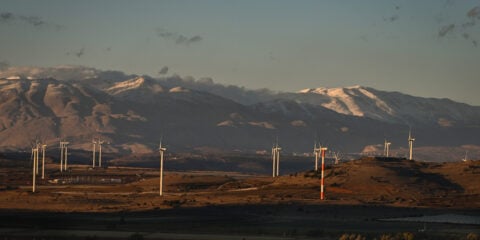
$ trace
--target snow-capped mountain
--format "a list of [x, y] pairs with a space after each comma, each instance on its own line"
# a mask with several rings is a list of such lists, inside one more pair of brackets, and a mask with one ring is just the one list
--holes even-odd
[[207, 147], [228, 150], [254, 151], [269, 148], [274, 138], [278, 137], [286, 152], [309, 152], [315, 136], [333, 149], [351, 152], [359, 152], [369, 146], [373, 149], [387, 139], [400, 149], [405, 148], [409, 127], [413, 129], [416, 146], [443, 146], [480, 145], [480, 108], [446, 99], [439, 99], [416, 97], [396, 92], [386, 92], [367, 87], [324, 88], [306, 89], [292, 93], [275, 93], [268, 90], [247, 90], [241, 87], [225, 86], [205, 80], [183, 79], [178, 76], [156, 79], [146, 76], [129, 76], [119, 73], [107, 74], [89, 69], [80, 72], [87, 77], [76, 80], [62, 68], [61, 74], [69, 77], [62, 80], [33, 77], [49, 75], [41, 72], [32, 76], [8, 71], [8, 76], [21, 76], [16, 78], [0, 77], [0, 149], [27, 149], [35, 138], [47, 139], [49, 144], [57, 144], [59, 138], [67, 138], [76, 149], [90, 149], [91, 137], [101, 137], [111, 143], [106, 150], [135, 153], [153, 151], [156, 147], [161, 134], [169, 140], [169, 149], [188, 150]]
[[387, 122], [403, 124], [412, 126], [425, 125], [436, 125], [446, 127], [458, 125], [480, 125], [480, 107], [476, 107], [465, 104], [452, 101], [448, 99], [442, 99], [415, 97], [397, 92], [390, 92], [382, 91], [367, 87], [357, 86], [352, 87], [336, 88], [324, 88], [306, 89], [302, 90], [297, 93], [290, 93], [280, 94], [279, 98], [294, 100], [301, 103], [305, 103], [326, 108], [341, 114], [369, 118]]

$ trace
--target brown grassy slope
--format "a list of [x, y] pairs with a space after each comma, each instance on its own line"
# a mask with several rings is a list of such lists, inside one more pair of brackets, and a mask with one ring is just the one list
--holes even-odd
[[[434, 164], [397, 159], [364, 158], [330, 167], [326, 171], [326, 201], [319, 201], [320, 173], [312, 171], [282, 176], [274, 179], [268, 176], [248, 176], [231, 173], [208, 172], [182, 173], [166, 172], [164, 180], [164, 196], [160, 197], [158, 191], [159, 181], [157, 169], [132, 168], [89, 169], [84, 166], [74, 166], [71, 172], [62, 177], [91, 176], [106, 178], [120, 178], [129, 180], [121, 184], [53, 184], [40, 180], [35, 194], [30, 193], [31, 174], [28, 168], [18, 169], [9, 169], [2, 172], [4, 180], [16, 175], [15, 180], [19, 185], [2, 189], [0, 196], [0, 209], [38, 210], [68, 212], [103, 212], [138, 211], [179, 207], [196, 207], [212, 205], [275, 204], [280, 203], [319, 204], [374, 204], [398, 206], [445, 207], [454, 208], [480, 208], [480, 182], [476, 181], [480, 173], [480, 161]], [[62, 178], [55, 166], [50, 164], [47, 179]]]

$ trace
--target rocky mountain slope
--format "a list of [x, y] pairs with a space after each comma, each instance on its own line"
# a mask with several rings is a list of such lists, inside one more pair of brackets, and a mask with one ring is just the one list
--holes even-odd
[[187, 150], [267, 152], [276, 137], [286, 153], [296, 153], [310, 152], [315, 138], [332, 150], [343, 152], [381, 151], [383, 140], [387, 137], [399, 156], [405, 156], [408, 132], [411, 127], [416, 138], [415, 147], [472, 146], [480, 145], [480, 141], [477, 137], [480, 132], [480, 108], [444, 99], [432, 99], [411, 96], [396, 92], [386, 92], [364, 87], [306, 89], [296, 93], [276, 93], [266, 90], [247, 90], [241, 87], [225, 86], [206, 80], [183, 79], [177, 76], [156, 79], [146, 76], [128, 76], [118, 72], [96, 72], [90, 69], [83, 69], [78, 79], [73, 78], [62, 69], [59, 80], [42, 75], [11, 77], [3, 77], [0, 81], [0, 148], [4, 150], [27, 150], [36, 138], [46, 141], [50, 146], [56, 146], [61, 137], [71, 142], [71, 147], [86, 150], [91, 149], [91, 139], [98, 136], [110, 144], [104, 146], [106, 151], [133, 153], [143, 153], [155, 151], [162, 134], [170, 150], [179, 151]]

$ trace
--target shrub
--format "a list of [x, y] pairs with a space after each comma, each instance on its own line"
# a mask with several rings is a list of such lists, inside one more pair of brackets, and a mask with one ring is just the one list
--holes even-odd
[[347, 233], [343, 234], [343, 235], [339, 237], [339, 240], [366, 240], [366, 237], [365, 237], [360, 234], [348, 234]]
[[474, 233], [469, 233], [466, 238], [468, 240], [480, 240], [480, 236]]
[[144, 238], [142, 234], [138, 233], [133, 233], [135, 234], [130, 235], [128, 239], [131, 240], [143, 240]]

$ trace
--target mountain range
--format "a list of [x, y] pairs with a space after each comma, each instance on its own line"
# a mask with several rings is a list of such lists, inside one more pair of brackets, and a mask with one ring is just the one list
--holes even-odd
[[480, 152], [480, 107], [443, 99], [417, 97], [397, 92], [389, 92], [361, 86], [305, 89], [294, 92], [274, 92], [268, 89], [250, 90], [242, 87], [217, 84], [208, 78], [196, 80], [190, 77], [173, 76], [154, 78], [147, 76], [127, 75], [117, 71], [102, 71], [92, 68], [65, 66], [56, 68], [22, 69], [11, 69], [0, 72], [0, 148], [4, 151], [27, 150], [36, 138], [56, 147], [61, 137], [71, 142], [71, 148], [90, 150], [92, 137], [101, 138], [109, 144], [103, 146], [106, 151], [135, 154], [156, 151], [161, 137], [171, 151], [226, 151], [268, 153], [276, 138], [286, 153], [310, 153], [315, 140], [333, 150], [348, 153], [372, 152], [382, 153], [384, 139], [391, 141], [394, 155], [405, 156], [408, 134], [410, 130], [416, 139], [415, 146], [421, 156], [427, 160], [444, 146], [455, 147], [455, 157], [467, 149], [472, 157]]

